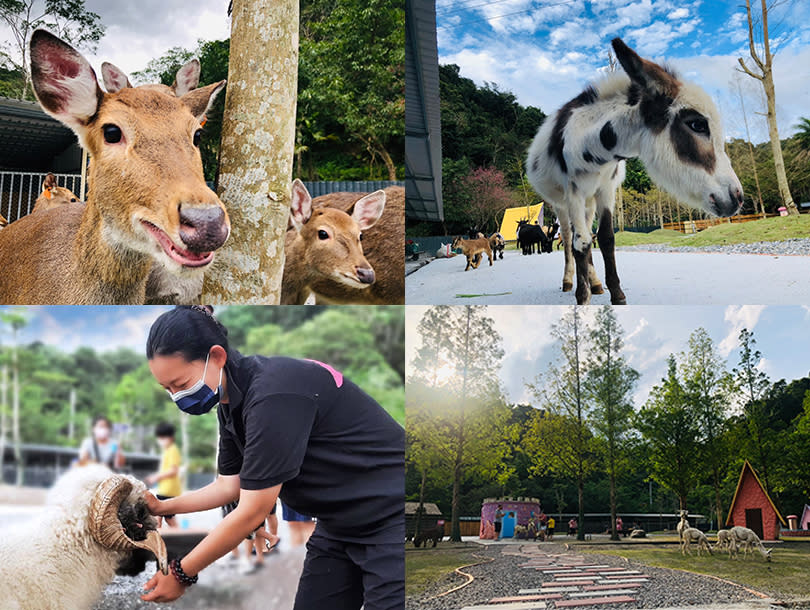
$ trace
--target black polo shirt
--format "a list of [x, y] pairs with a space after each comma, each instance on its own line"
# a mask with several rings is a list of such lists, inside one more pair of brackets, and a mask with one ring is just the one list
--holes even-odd
[[338, 540], [369, 543], [400, 542], [404, 539], [404, 430], [377, 402], [339, 372], [322, 363], [283, 357], [244, 356], [231, 349], [226, 366], [228, 404], [220, 404], [218, 411], [220, 430], [218, 469], [222, 475], [239, 475], [241, 488], [252, 490], [283, 484], [280, 496], [285, 503], [298, 512], [316, 517], [327, 534]]

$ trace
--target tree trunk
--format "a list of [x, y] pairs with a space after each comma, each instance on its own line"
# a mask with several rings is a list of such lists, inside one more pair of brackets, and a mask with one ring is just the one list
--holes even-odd
[[390, 155], [386, 149], [380, 145], [377, 148], [377, 150], [383, 160], [388, 172], [388, 179], [392, 181], [397, 181], [396, 171], [396, 167]]
[[4, 468], [5, 447], [7, 434], [7, 419], [8, 397], [8, 366], [4, 364], [0, 370], [0, 485], [2, 485], [4, 480], [3, 474]]
[[463, 473], [463, 460], [465, 436], [465, 412], [464, 408], [467, 398], [466, 394], [469, 359], [469, 335], [471, 320], [471, 308], [467, 306], [464, 358], [464, 368], [463, 372], [459, 422], [457, 439], [458, 443], [454, 468], [454, 476], [452, 506], [451, 541], [461, 542], [459, 506], [459, 500], [460, 486]]
[[421, 521], [424, 510], [424, 499], [427, 476], [427, 469], [423, 469], [421, 475], [420, 493], [419, 502], [416, 514], [416, 521], [414, 533], [414, 537], [418, 536], [421, 530]]
[[14, 456], [16, 467], [16, 479], [15, 484], [20, 487], [23, 483], [23, 478], [24, 467], [21, 452], [21, 444], [19, 423], [20, 407], [20, 394], [19, 369], [17, 347], [17, 331], [15, 327], [13, 333], [14, 341], [12, 349], [13, 398], [12, 415], [12, 436], [14, 451]]
[[298, 49], [299, 2], [292, 0], [280, 0], [268, 3], [263, 0], [234, 0], [229, 65], [229, 84], [226, 95], [221, 144], [221, 163], [218, 184], [219, 194], [229, 213], [232, 230], [229, 240], [218, 253], [214, 268], [206, 275], [202, 299], [204, 303], [241, 303], [274, 304], [279, 302], [284, 261], [284, 243], [289, 213], [292, 170], [295, 149]]

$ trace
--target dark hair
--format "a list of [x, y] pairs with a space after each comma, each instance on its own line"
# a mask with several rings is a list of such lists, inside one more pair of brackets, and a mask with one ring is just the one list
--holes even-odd
[[156, 355], [166, 355], [181, 354], [188, 362], [205, 359], [212, 346], [219, 345], [228, 351], [227, 329], [213, 317], [213, 307], [193, 305], [195, 306], [179, 306], [161, 315], [151, 326], [146, 346], [146, 357], [150, 360]]
[[155, 436], [159, 438], [163, 438], [168, 437], [175, 438], [176, 429], [172, 423], [166, 422], [160, 422], [155, 428]]
[[110, 429], [112, 429], [112, 424], [110, 420], [107, 416], [101, 415], [95, 415], [92, 420], [92, 424], [91, 427], [95, 427], [96, 424], [100, 422], [105, 422]]

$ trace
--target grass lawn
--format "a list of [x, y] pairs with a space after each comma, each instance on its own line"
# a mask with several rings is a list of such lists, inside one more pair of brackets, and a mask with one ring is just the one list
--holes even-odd
[[406, 546], [406, 595], [414, 595], [418, 594], [431, 584], [439, 580], [459, 567], [481, 561], [474, 553], [482, 551], [482, 547], [474, 543], [459, 543], [443, 542], [436, 548], [414, 548], [410, 542]]
[[608, 554], [624, 557], [656, 567], [679, 569], [723, 578], [780, 599], [809, 598], [810, 594], [808, 583], [810, 576], [810, 542], [785, 542], [773, 546], [772, 561], [768, 564], [757, 551], [755, 558], [733, 560], [724, 552], [717, 552], [712, 556], [697, 557], [695, 548], [691, 557], [681, 555], [676, 544], [663, 546], [639, 544], [627, 545], [593, 544], [578, 544], [574, 547], [576, 551]]
[[622, 246], [657, 243], [664, 243], [676, 246], [684, 245], [695, 246], [725, 245], [763, 241], [779, 241], [794, 238], [810, 238], [810, 213], [798, 216], [776, 217], [749, 222], [732, 224], [725, 223], [708, 228], [694, 235], [685, 235], [673, 230], [658, 229], [648, 234], [628, 232], [620, 232], [616, 234], [616, 246]]

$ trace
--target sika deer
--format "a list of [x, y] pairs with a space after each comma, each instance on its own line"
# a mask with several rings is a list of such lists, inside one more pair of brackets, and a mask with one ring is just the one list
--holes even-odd
[[68, 203], [81, 203], [77, 196], [67, 188], [58, 186], [55, 177], [53, 173], [48, 173], [43, 183], [43, 191], [35, 202], [32, 212], [39, 212], [55, 208]]
[[[364, 255], [375, 272], [375, 282], [368, 287], [357, 288], [329, 279], [315, 280], [312, 285], [317, 304], [404, 304], [405, 280], [404, 258], [405, 236], [405, 193], [403, 187], [393, 186], [382, 190], [385, 195], [385, 207], [379, 220], [361, 236]], [[358, 200], [367, 194], [343, 192], [324, 195], [312, 200], [313, 209], [323, 206], [342, 210], [349, 213]]]
[[18, 220], [0, 233], [0, 303], [136, 304], [144, 302], [147, 277], [155, 262], [175, 270], [206, 267], [231, 232], [225, 207], [204, 182], [199, 148], [202, 117], [225, 81], [190, 91], [179, 97], [156, 86], [125, 88], [113, 93], [102, 92], [90, 63], [74, 49], [44, 30], [36, 30], [31, 39], [31, 68], [34, 90], [44, 110], [71, 128], [90, 154], [89, 189], [86, 205], [71, 203]]
[[383, 212], [386, 197], [384, 191], [377, 191], [362, 198], [355, 203], [350, 214], [341, 210], [324, 207], [313, 209], [311, 196], [301, 181], [297, 179], [292, 183], [291, 216], [292, 230], [287, 232], [285, 247], [285, 263], [282, 285], [281, 304], [304, 304], [311, 294], [319, 298], [314, 286], [324, 281], [336, 282], [355, 289], [367, 290], [375, 281], [375, 272], [364, 255], [361, 240], [361, 232], [371, 228], [380, 218]]

